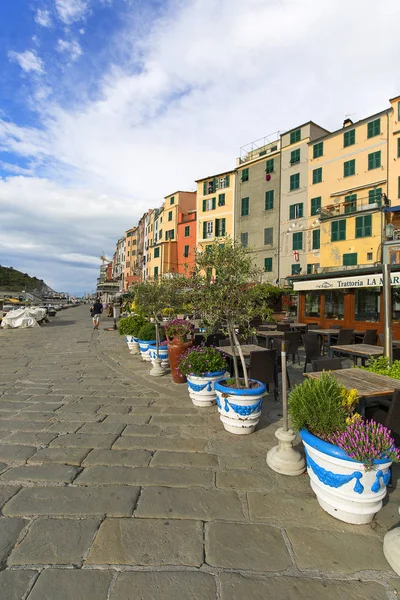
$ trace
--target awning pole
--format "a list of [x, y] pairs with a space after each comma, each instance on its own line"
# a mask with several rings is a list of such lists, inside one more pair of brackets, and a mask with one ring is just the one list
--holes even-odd
[[388, 359], [389, 365], [392, 365], [393, 360], [392, 345], [392, 309], [391, 286], [391, 273], [389, 264], [383, 264], [382, 268], [383, 278], [383, 289], [384, 311], [384, 354]]

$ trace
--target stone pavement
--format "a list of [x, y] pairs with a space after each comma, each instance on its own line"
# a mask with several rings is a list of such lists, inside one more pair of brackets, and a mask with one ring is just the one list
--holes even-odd
[[[385, 532], [398, 523], [399, 490], [394, 488], [375, 522], [367, 526], [350, 526], [334, 519], [320, 509], [310, 489], [307, 475], [291, 478], [277, 475], [265, 465], [266, 452], [277, 442], [274, 436], [281, 416], [280, 405], [268, 396], [259, 430], [247, 437], [234, 436], [223, 431], [215, 407], [202, 410], [191, 405], [185, 385], [174, 385], [169, 376], [156, 380], [148, 376], [150, 366], [129, 354], [125, 341], [117, 333], [103, 330], [113, 322], [104, 318], [98, 332], [92, 329], [88, 305], [59, 312], [50, 324], [34, 330], [0, 330], [0, 600], [157, 600], [244, 600], [344, 599], [393, 600], [400, 589], [400, 580], [390, 569], [383, 556], [382, 541]], [[301, 381], [301, 366], [290, 367], [292, 381]]]

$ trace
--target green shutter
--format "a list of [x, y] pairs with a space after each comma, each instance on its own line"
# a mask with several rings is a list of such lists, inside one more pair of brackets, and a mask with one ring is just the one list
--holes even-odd
[[212, 200], [212, 210], [215, 210], [216, 208], [216, 197], [213, 197]]
[[301, 232], [295, 232], [297, 233], [293, 233], [292, 242], [292, 249], [293, 251], [298, 250], [302, 250], [303, 248], [303, 233]]
[[203, 200], [202, 203], [202, 211], [205, 212], [206, 212], [207, 209], [206, 206], [207, 201], [205, 200]]
[[355, 129], [351, 129], [353, 130], [347, 131], [344, 134], [344, 147], [347, 147], [355, 144]]
[[215, 219], [215, 235], [217, 238], [220, 234], [219, 227], [220, 229], [220, 219]]
[[319, 142], [319, 143], [314, 144], [313, 149], [313, 159], [323, 156], [323, 142]]
[[311, 199], [311, 216], [315, 216], [315, 215], [319, 214], [319, 210], [321, 207], [321, 197], [316, 197]]
[[215, 177], [213, 181], [213, 193], [217, 190], [219, 186], [218, 185], [218, 178]]
[[291, 220], [295, 218], [295, 205], [290, 205], [289, 218], [289, 220]]
[[267, 258], [264, 259], [264, 271], [268, 272], [272, 272], [272, 258], [267, 257]]
[[290, 134], [290, 144], [296, 143], [300, 141], [301, 137], [301, 129], [297, 129], [299, 130], [292, 131]]
[[355, 237], [358, 238], [364, 237], [368, 237], [372, 235], [372, 215], [364, 215], [366, 216], [357, 217], [355, 227]]
[[345, 220], [342, 220], [338, 221], [333, 221], [331, 224], [331, 240], [332, 242], [337, 241], [341, 241], [346, 239], [346, 222]]
[[357, 194], [353, 194], [345, 196], [344, 201], [345, 199], [344, 212], [346, 214], [356, 212], [357, 208]]
[[382, 188], [374, 188], [376, 189], [369, 190], [368, 194], [369, 196], [369, 204], [377, 203], [381, 206]]
[[371, 169], [379, 168], [381, 165], [381, 151], [376, 151], [378, 152], [370, 153], [368, 156], [368, 170], [373, 170]]
[[226, 232], [226, 220], [227, 219], [223, 218], [221, 220], [221, 236], [225, 236]]
[[374, 137], [378, 135], [380, 135], [380, 119], [377, 119], [367, 124], [367, 137], [369, 138]]
[[314, 229], [312, 233], [312, 249], [320, 249], [320, 229]]
[[274, 208], [274, 190], [270, 190], [265, 193], [265, 210], [270, 210]]
[[315, 184], [322, 182], [322, 167], [314, 169], [312, 175], [313, 175], [312, 179], [312, 183]]
[[248, 216], [249, 214], [249, 199], [247, 196], [246, 198], [242, 198], [241, 203], [241, 216]]
[[274, 170], [274, 159], [268, 159], [266, 162], [266, 168], [265, 170], [267, 174], [272, 173]]
[[348, 254], [343, 254], [343, 266], [356, 266], [358, 263], [357, 257], [357, 253], [346, 253]]
[[292, 165], [297, 163], [300, 162], [300, 149], [296, 149], [291, 152], [290, 164]]
[[397, 140], [397, 156], [400, 157], [400, 136]]
[[225, 206], [225, 194], [223, 193], [224, 194], [219, 194], [218, 199], [218, 206]]
[[203, 222], [203, 239], [206, 239], [207, 233], [207, 222]]
[[207, 195], [207, 183], [205, 180], [203, 183], [203, 195]]
[[355, 174], [355, 159], [354, 159], [344, 162], [344, 177], [346, 177], [351, 176]]
[[300, 188], [300, 174], [298, 173], [290, 176], [290, 191], [292, 191]]
[[226, 175], [225, 180], [226, 178], [226, 187], [229, 187], [230, 177], [229, 175]]

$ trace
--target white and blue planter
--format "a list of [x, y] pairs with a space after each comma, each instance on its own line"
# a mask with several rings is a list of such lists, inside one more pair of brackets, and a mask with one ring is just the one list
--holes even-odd
[[332, 516], [344, 522], [355, 524], [365, 524], [371, 522], [375, 515], [382, 508], [382, 502], [387, 492], [386, 487], [390, 479], [390, 471], [391, 461], [385, 459], [375, 460], [373, 470], [367, 471], [362, 463], [352, 459], [339, 447], [319, 439], [306, 430], [299, 431], [305, 448], [308, 474], [310, 478], [311, 486], [321, 507]]
[[255, 388], [239, 389], [224, 386], [225, 379], [215, 382], [214, 386], [217, 396], [216, 400], [221, 420], [226, 431], [235, 434], [243, 435], [252, 433], [255, 429], [259, 421], [261, 413], [263, 398], [266, 392], [266, 385], [256, 380], [250, 380], [258, 382], [259, 386]]
[[[170, 365], [169, 366], [168, 346], [160, 346], [159, 344], [159, 357], [161, 361], [161, 366], [167, 369], [168, 369]], [[149, 346], [148, 350], [150, 358], [154, 366], [154, 361], [157, 357], [157, 349], [156, 344], [153, 344]]]
[[195, 406], [204, 407], [212, 406], [216, 401], [216, 392], [213, 385], [225, 375], [225, 371], [220, 371], [218, 372], [214, 372], [206, 373], [200, 376], [191, 375], [187, 375], [187, 384], [190, 398]]
[[154, 345], [156, 344], [156, 340], [138, 340], [139, 347], [141, 355], [142, 360], [147, 361], [151, 361], [151, 359], [149, 353], [149, 347], [150, 345]]
[[131, 354], [137, 354], [139, 353], [139, 349], [138, 338], [134, 336], [130, 335], [126, 335], [125, 337], [126, 337], [127, 344]]

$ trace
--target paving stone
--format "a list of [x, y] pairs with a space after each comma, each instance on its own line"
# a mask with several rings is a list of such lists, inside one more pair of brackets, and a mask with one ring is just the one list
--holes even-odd
[[218, 458], [214, 455], [203, 453], [166, 452], [156, 451], [152, 459], [150, 465], [152, 467], [193, 467], [212, 468], [218, 466]]
[[240, 575], [220, 573], [221, 591], [221, 600], [264, 600], [268, 599], [279, 600], [297, 600], [301, 599], [308, 600], [316, 599], [331, 600], [345, 599], [350, 600], [387, 600], [386, 592], [384, 587], [374, 582], [344, 581], [298, 578], [300, 577], [272, 577], [264, 579], [258, 579], [254, 577], [244, 577]]
[[92, 450], [88, 455], [83, 462], [83, 466], [98, 465], [137, 467], [144, 467], [148, 466], [151, 456], [152, 456], [150, 452], [143, 450], [105, 450], [100, 449], [96, 450]]
[[90, 448], [55, 448], [44, 448], [39, 450], [28, 460], [28, 464], [39, 464], [46, 463], [67, 464], [79, 466], [84, 458], [86, 457], [90, 450]]
[[[219, 456], [218, 460], [221, 470], [234, 469], [239, 469], [242, 473], [244, 469], [245, 470], [250, 472], [254, 469], [261, 470], [266, 470], [266, 455], [262, 456], [251, 457], [231, 456], [233, 457], [225, 456]], [[297, 478], [291, 478], [291, 481], [299, 479]]]
[[20, 412], [14, 415], [13, 419], [17, 420], [33, 422], [49, 422], [55, 418], [55, 413], [50, 412], [46, 412], [24, 411], [25, 412]]
[[227, 432], [221, 432], [218, 438], [213, 438], [209, 440], [206, 446], [206, 451], [221, 456], [246, 458], [249, 457], [256, 457], [261, 456], [265, 459], [267, 451], [272, 446], [266, 447], [265, 445], [257, 443], [253, 437], [254, 434], [250, 435], [231, 435], [228, 439], [226, 438]]
[[166, 469], [152, 468], [134, 468], [122, 466], [93, 466], [85, 468], [75, 481], [76, 485], [99, 484], [111, 484], [109, 483], [144, 486], [149, 485], [176, 487], [203, 487], [208, 488], [212, 486], [213, 478], [211, 472], [198, 469], [186, 469], [170, 468]]
[[84, 422], [56, 422], [46, 428], [46, 432], [58, 434], [75, 433], [86, 423]]
[[244, 516], [240, 500], [235, 492], [199, 489], [179, 489], [156, 487], [143, 488], [135, 514], [138, 517], [161, 518], [192, 519], [208, 521], [213, 520], [244, 521]]
[[235, 471], [231, 470], [218, 472], [216, 476], [216, 487], [222, 489], [233, 489], [247, 491], [261, 490], [267, 492], [276, 492], [279, 488], [287, 494], [294, 495], [301, 494], [307, 497], [314, 497], [310, 485], [308, 476], [303, 477], [301, 476], [292, 478], [288, 482], [288, 478], [273, 472], [266, 466], [263, 470]]
[[107, 416], [103, 423], [122, 423], [125, 425], [129, 424], [138, 425], [144, 425], [148, 423], [150, 419], [150, 415], [146, 416], [140, 415], [134, 415], [130, 414], [124, 415], [113, 414]]
[[[153, 425], [163, 425], [167, 424], [174, 425], [182, 424], [183, 425], [188, 425], [189, 419], [191, 425], [206, 426], [209, 421], [210, 421], [210, 417], [205, 417], [198, 415], [193, 415], [189, 417], [182, 415], [164, 415], [160, 414], [152, 417], [150, 424]], [[213, 414], [211, 417], [215, 418]]]
[[79, 430], [79, 434], [83, 433], [96, 434], [114, 434], [119, 435], [123, 431], [125, 426], [123, 423], [102, 422], [100, 423], [85, 423]]
[[0, 398], [0, 411], [9, 412], [14, 412], [19, 410], [26, 409], [33, 406], [33, 404], [24, 402], [11, 402], [3, 401], [1, 397]]
[[67, 434], [57, 437], [50, 445], [51, 448], [56, 447], [73, 447], [96, 448], [110, 448], [119, 435], [114, 434], [103, 435], [85, 434], [77, 433], [75, 434]]
[[162, 519], [106, 519], [102, 524], [85, 563], [90, 564], [115, 564], [157, 566], [170, 565], [200, 566], [203, 561], [203, 526], [201, 522], [193, 521], [166, 521]]
[[20, 490], [20, 486], [4, 485], [0, 486], [0, 510], [6, 502], [11, 498]]
[[97, 414], [126, 414], [130, 411], [128, 406], [114, 405], [107, 404], [109, 405], [103, 405], [98, 409]]
[[111, 595], [110, 600], [177, 600], [216, 600], [216, 586], [214, 576], [201, 572], [126, 572], [120, 574], [114, 587]]
[[296, 564], [300, 570], [315, 569], [344, 573], [354, 573], [358, 571], [371, 569], [385, 571], [389, 570], [388, 564], [384, 557], [381, 541], [371, 537], [366, 545], [365, 536], [341, 531], [326, 531], [304, 527], [291, 527], [286, 529], [294, 551]]
[[61, 569], [45, 569], [40, 575], [27, 599], [28, 600], [75, 600], [80, 599], [107, 600], [108, 590], [113, 576], [112, 572], [103, 570]]
[[[75, 414], [95, 414], [100, 407], [100, 404], [93, 405], [89, 405], [74, 403], [64, 405], [57, 413], [57, 417], [59, 415], [64, 415], [72, 413]], [[85, 417], [81, 417], [82, 420]]]
[[37, 576], [37, 571], [21, 570], [16, 571], [4, 571], [0, 572], [0, 598], [3, 600], [21, 600], [29, 589], [33, 581]]
[[214, 437], [217, 433], [208, 423], [207, 426], [196, 426], [178, 425], [174, 426], [172, 425], [167, 425], [162, 428], [161, 432], [161, 436], [170, 436], [179, 437], [183, 439], [194, 438], [200, 438], [206, 443], [213, 435]]
[[161, 430], [158, 426], [144, 425], [127, 425], [124, 431], [124, 435], [128, 435], [151, 436], [156, 436], [160, 435]]
[[29, 565], [80, 565], [91, 544], [100, 523], [99, 519], [62, 519], [40, 518], [33, 522], [26, 536], [13, 550], [8, 559], [8, 566]]
[[17, 431], [34, 432], [43, 431], [47, 430], [48, 424], [43, 422], [27, 422], [15, 420], [14, 419], [6, 420], [5, 419], [0, 421], [0, 431], [9, 432]]
[[75, 478], [79, 471], [76, 467], [64, 465], [46, 465], [44, 466], [21, 466], [12, 468], [7, 471], [0, 478], [1, 481], [39, 481], [61, 483], [71, 483]]
[[10, 516], [43, 515], [54, 515], [71, 516], [90, 515], [131, 516], [139, 493], [139, 488], [131, 486], [112, 486], [90, 487], [68, 486], [70, 487], [32, 487], [24, 488], [3, 507], [3, 513]]
[[0, 473], [5, 470], [8, 466], [8, 465], [4, 463], [0, 463]]
[[278, 528], [259, 524], [255, 525], [239, 523], [226, 523], [212, 522], [206, 524], [206, 544], [205, 549], [206, 555], [205, 562], [212, 566], [232, 569], [258, 571], [262, 572], [283, 571], [290, 567], [292, 563], [281, 532]]
[[18, 444], [30, 446], [43, 446], [48, 444], [55, 439], [56, 435], [55, 433], [49, 433], [43, 432], [39, 433], [35, 432], [15, 432], [3, 438], [3, 443]]
[[44, 402], [30, 403], [28, 409], [25, 405], [25, 411], [36, 412], [44, 412], [49, 411], [53, 412], [60, 408], [60, 407], [64, 405], [62, 403], [58, 401], [59, 402]]
[[0, 520], [0, 563], [6, 559], [10, 551], [13, 547], [17, 540], [20, 533], [27, 523], [24, 519], [18, 519], [1, 517]]
[[36, 447], [21, 445], [0, 445], [0, 461], [4, 461], [8, 463], [23, 463], [36, 452]]
[[147, 436], [135, 436], [131, 435], [127, 436], [123, 435], [113, 444], [113, 449], [143, 449], [152, 451], [155, 450], [190, 452], [203, 452], [205, 445], [205, 441], [197, 439], [179, 439], [163, 437]]

